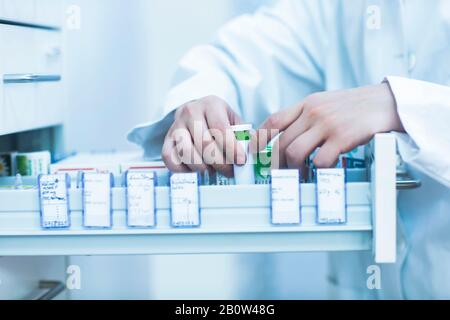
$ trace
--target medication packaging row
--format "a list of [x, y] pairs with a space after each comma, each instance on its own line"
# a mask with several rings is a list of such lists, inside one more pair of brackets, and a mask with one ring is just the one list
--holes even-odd
[[[132, 228], [157, 228], [156, 199], [157, 174], [152, 171], [127, 171], [125, 175], [126, 198], [127, 204], [127, 227]], [[112, 173], [106, 173], [84, 172], [81, 177], [83, 212], [83, 227], [89, 229], [113, 229], [112, 191], [114, 180]], [[41, 227], [45, 229], [70, 229], [71, 225], [69, 192], [70, 186], [70, 178], [68, 174], [46, 174], [38, 176], [38, 184]], [[200, 175], [196, 173], [172, 173], [169, 178], [170, 196], [170, 219], [172, 228], [192, 228], [201, 227], [200, 184]], [[301, 217], [300, 170], [272, 170], [270, 186], [271, 207], [269, 220], [272, 225], [300, 225], [302, 221]], [[346, 169], [337, 168], [333, 169], [316, 169], [317, 224], [345, 224], [347, 220], [346, 211]]]

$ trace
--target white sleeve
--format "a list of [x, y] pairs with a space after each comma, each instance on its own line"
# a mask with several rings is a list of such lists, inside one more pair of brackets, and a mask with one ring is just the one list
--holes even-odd
[[387, 80], [395, 97], [400, 118], [407, 134], [401, 134], [397, 133], [399, 150], [404, 161], [411, 166], [449, 187], [450, 187], [450, 87], [435, 84], [426, 82], [397, 77], [388, 77]]
[[146, 157], [154, 158], [159, 156], [164, 137], [173, 120], [173, 111], [185, 103], [211, 95], [218, 96], [227, 102], [244, 120], [259, 125], [268, 115], [264, 110], [275, 112], [282, 106], [288, 106], [299, 101], [312, 92], [323, 90], [324, 77], [322, 68], [326, 53], [325, 46], [327, 35], [325, 23], [330, 23], [330, 19], [323, 16], [331, 12], [333, 4], [324, 4], [320, 1], [298, 0], [279, 0], [274, 6], [262, 9], [255, 14], [242, 16], [225, 25], [218, 33], [216, 38], [211, 44], [195, 47], [181, 60], [172, 88], [169, 93], [164, 108], [164, 118], [156, 123], [144, 124], [134, 129], [128, 136], [129, 140], [143, 146], [146, 151]]

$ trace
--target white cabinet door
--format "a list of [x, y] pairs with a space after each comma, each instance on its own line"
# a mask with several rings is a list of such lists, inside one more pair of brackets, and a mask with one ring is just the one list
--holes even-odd
[[38, 31], [36, 34], [36, 39], [37, 65], [36, 69], [38, 74], [47, 75], [54, 77], [60, 77], [58, 81], [38, 82], [36, 85], [36, 96], [37, 116], [35, 119], [35, 125], [39, 127], [50, 126], [63, 123], [64, 105], [64, 80], [62, 60], [63, 60], [62, 33], [58, 32], [52, 32]]
[[35, 118], [37, 114], [35, 96], [36, 94], [35, 85], [31, 84], [4, 84], [5, 76], [9, 76], [34, 72], [37, 63], [36, 62], [37, 57], [33, 54], [36, 32], [32, 29], [19, 28], [14, 26], [6, 25], [0, 25], [0, 74], [1, 78], [0, 89], [0, 134], [7, 134], [16, 131], [22, 131], [32, 126]]
[[0, 88], [0, 135], [23, 131], [55, 125], [61, 123], [63, 118], [63, 108], [62, 59], [62, 34], [58, 32], [0, 24], [0, 75], [1, 79]]
[[[62, 7], [63, 2], [59, 0], [0, 0], [0, 135], [33, 129], [61, 123], [63, 111], [63, 89], [61, 81], [50, 81], [52, 76], [62, 76], [62, 33], [57, 30], [48, 30], [31, 27], [34, 24], [52, 27], [60, 27], [62, 23], [63, 11]], [[27, 297], [38, 288], [40, 281], [59, 281], [65, 284], [66, 272], [66, 257], [0, 257], [0, 299], [21, 299]], [[30, 24], [30, 27], [24, 26]]]

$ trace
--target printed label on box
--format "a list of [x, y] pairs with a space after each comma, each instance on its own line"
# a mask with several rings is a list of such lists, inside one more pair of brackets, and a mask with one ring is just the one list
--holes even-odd
[[178, 173], [172, 175], [170, 179], [171, 205], [171, 222], [173, 227], [196, 227], [200, 226], [200, 213], [198, 173]]
[[271, 193], [271, 216], [273, 224], [301, 224], [300, 203], [300, 177], [299, 170], [272, 170], [271, 173], [272, 178]]
[[345, 169], [317, 169], [317, 190], [318, 222], [322, 224], [327, 224], [346, 223], [346, 194]]
[[127, 193], [127, 222], [129, 227], [153, 227], [156, 225], [155, 208], [155, 184], [156, 174], [153, 172], [142, 172], [130, 171], [126, 173]]
[[83, 189], [83, 223], [85, 227], [92, 228], [108, 228], [112, 227], [112, 206], [111, 195], [112, 177], [110, 173], [84, 173], [82, 177]]
[[70, 227], [69, 198], [68, 192], [69, 182], [69, 176], [65, 174], [59, 174], [55, 175], [40, 175], [38, 181], [41, 212], [41, 226], [44, 228], [66, 228]]

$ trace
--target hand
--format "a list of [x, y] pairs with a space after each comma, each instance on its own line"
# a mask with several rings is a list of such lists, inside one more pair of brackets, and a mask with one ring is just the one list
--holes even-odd
[[226, 102], [219, 98], [214, 96], [210, 96], [187, 103], [176, 110], [174, 122], [167, 134], [163, 145], [162, 154], [163, 159], [169, 170], [173, 172], [204, 172], [208, 170], [210, 172], [217, 171], [228, 177], [233, 177], [233, 164], [245, 164], [246, 160], [246, 152], [238, 145], [231, 126], [241, 123], [239, 118], [233, 110], [228, 106]]
[[[270, 130], [276, 129], [284, 132], [273, 148], [273, 155], [279, 155], [279, 167], [298, 168], [302, 167], [306, 159], [317, 147], [321, 147], [313, 161], [315, 166], [319, 168], [326, 168], [333, 167], [338, 163], [339, 155], [351, 151], [356, 147], [365, 144], [371, 140], [376, 133], [395, 131], [404, 131], [403, 127], [397, 112], [395, 100], [387, 83], [371, 86], [342, 91], [318, 93], [308, 97], [298, 105], [273, 115], [263, 124], [256, 135], [257, 142], [253, 139], [252, 144], [258, 143], [259, 151], [274, 137], [270, 135]], [[268, 135], [268, 139], [260, 139]]]

